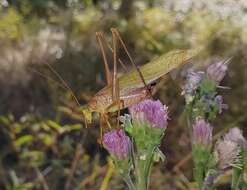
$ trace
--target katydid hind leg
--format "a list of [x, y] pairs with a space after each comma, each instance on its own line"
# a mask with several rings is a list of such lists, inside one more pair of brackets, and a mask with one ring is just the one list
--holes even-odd
[[114, 32], [112, 32], [112, 36], [113, 52], [113, 69], [112, 86], [112, 101], [114, 102], [118, 100], [119, 100], [119, 94], [120, 96], [119, 89], [119, 88], [117, 76], [117, 45], [116, 36]]
[[107, 83], [107, 85], [111, 85], [112, 84], [112, 80], [111, 77], [112, 79], [110, 72], [109, 65], [107, 60], [106, 53], [104, 49], [103, 43], [102, 42], [103, 38], [103, 34], [100, 32], [96, 32], [96, 38], [99, 45], [103, 60], [104, 64], [105, 71], [105, 75]]
[[129, 59], [131, 63], [137, 71], [146, 89], [150, 96], [152, 96], [152, 92], [150, 87], [146, 84], [145, 79], [139, 67], [138, 66], [133, 60], [124, 42], [121, 37], [121, 36], [116, 28], [112, 28], [111, 30], [113, 34], [114, 33], [116, 35], [122, 46]]
[[[121, 59], [122, 58], [117, 57], [117, 59], [120, 64], [126, 73], [128, 70], [125, 64]], [[102, 36], [102, 39], [107, 46], [110, 50], [113, 54], [113, 49], [109, 43], [102, 34], [101, 38]]]
[[[120, 115], [121, 104], [120, 95], [119, 82], [117, 76], [117, 51], [116, 44], [117, 46], [116, 34], [112, 31], [113, 48], [113, 58], [114, 66], [113, 81], [113, 85], [112, 87], [113, 91], [112, 95], [113, 99], [112, 98], [113, 102], [117, 102], [118, 110], [118, 119]], [[119, 120], [118, 121], [118, 127], [119, 125]]]

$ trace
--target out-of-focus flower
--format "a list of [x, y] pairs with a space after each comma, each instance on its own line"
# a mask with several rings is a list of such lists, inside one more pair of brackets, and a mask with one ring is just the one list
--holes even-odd
[[202, 119], [198, 119], [193, 126], [193, 144], [197, 145], [201, 145], [205, 147], [207, 147], [211, 145], [212, 143], [212, 126], [208, 123], [206, 122]]
[[222, 171], [218, 171], [213, 169], [209, 169], [206, 176], [205, 175], [204, 184], [203, 182], [204, 189], [209, 189], [207, 188], [213, 185], [216, 178], [223, 173]]
[[236, 143], [232, 141], [224, 139], [221, 139], [216, 143], [215, 150], [217, 161], [217, 167], [222, 170], [228, 169], [229, 168], [233, 166], [237, 166], [239, 162], [240, 158], [239, 156], [241, 151], [240, 146]]
[[228, 68], [227, 63], [231, 60], [229, 59], [228, 58], [225, 62], [225, 60], [220, 62], [214, 63], [216, 64], [211, 64], [207, 69], [207, 74], [208, 78], [217, 82], [217, 83], [221, 82], [221, 81], [224, 77]]
[[214, 100], [215, 100], [215, 102], [219, 110], [219, 114], [220, 112], [221, 114], [223, 109], [228, 109], [228, 105], [223, 103], [223, 97], [221, 95], [217, 95]]
[[230, 129], [228, 133], [224, 136], [224, 139], [230, 141], [237, 143], [239, 145], [244, 148], [247, 148], [247, 142], [245, 138], [243, 136], [242, 132], [239, 128], [235, 127], [231, 129]]
[[158, 100], [157, 101], [151, 100], [145, 100], [135, 105], [129, 108], [129, 109], [133, 122], [141, 125], [143, 124], [147, 124], [151, 126], [152, 127], [162, 128], [166, 128], [167, 124], [168, 124], [167, 119], [168, 121], [168, 108], [164, 105]]
[[187, 94], [193, 95], [195, 92], [195, 91], [198, 87], [205, 74], [205, 73], [201, 71], [196, 71], [198, 72], [191, 72], [187, 75], [186, 84], [182, 87], [183, 91], [182, 90], [182, 95]]
[[109, 132], [104, 134], [103, 139], [103, 145], [109, 152], [113, 157], [119, 160], [123, 160], [129, 157], [127, 156], [129, 155], [131, 142], [130, 139], [125, 133], [123, 129], [119, 129], [121, 130], [113, 130]]

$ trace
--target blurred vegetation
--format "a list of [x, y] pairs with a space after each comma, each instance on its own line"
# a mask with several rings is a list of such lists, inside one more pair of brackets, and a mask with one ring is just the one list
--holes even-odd
[[[126, 43], [128, 48], [137, 64], [142, 64], [156, 56], [176, 48], [204, 48], [200, 56], [194, 62], [200, 65], [211, 63], [222, 58], [233, 57], [230, 67], [228, 76], [223, 83], [232, 89], [223, 91], [225, 101], [229, 104], [229, 108], [215, 123], [218, 132], [234, 126], [239, 126], [246, 136], [247, 82], [247, 4], [245, 0], [212, 0], [208, 1], [198, 0], [124, 0], [0, 0], [0, 107], [0, 189], [6, 190], [49, 189], [100, 189], [124, 189], [124, 184], [111, 169], [111, 165], [107, 158], [107, 154], [97, 142], [99, 135], [98, 124], [97, 120], [90, 128], [84, 128], [84, 123], [61, 112], [61, 106], [74, 107], [75, 103], [68, 92], [55, 83], [40, 76], [36, 71], [40, 72], [47, 76], [59, 81], [46, 64], [49, 63], [64, 79], [75, 93], [82, 105], [98, 90], [104, 86], [103, 66], [95, 36], [95, 31], [103, 31], [110, 41], [110, 27], [117, 27]], [[182, 111], [184, 103], [180, 93], [179, 85], [170, 79], [165, 85], [161, 86], [156, 96], [169, 106], [171, 120], [163, 143], [162, 148], [167, 157], [167, 164], [157, 164], [152, 172], [151, 189], [197, 189], [191, 181], [191, 162], [189, 158], [190, 148], [188, 133], [183, 123]], [[219, 180], [219, 189], [230, 189], [225, 178]], [[180, 164], [184, 158], [188, 158], [187, 162]], [[119, 55], [124, 57], [123, 52], [119, 51]]]

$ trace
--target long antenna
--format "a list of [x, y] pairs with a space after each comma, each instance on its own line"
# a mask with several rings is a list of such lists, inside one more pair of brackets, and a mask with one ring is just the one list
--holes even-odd
[[52, 78], [36, 70], [32, 68], [28, 67], [27, 69], [34, 73], [35, 73], [48, 80], [54, 83], [60, 87], [65, 90], [67, 90], [67, 88], [63, 85]]
[[49, 63], [45, 63], [50, 69], [57, 77], [67, 89], [70, 93], [71, 95], [74, 99], [78, 105], [78, 106], [82, 106], [81, 105], [75, 95], [71, 88], [66, 82], [59, 74]]
[[47, 79], [55, 83], [65, 90], [68, 90], [70, 94], [73, 98], [77, 104], [78, 106], [82, 106], [81, 105], [75, 95], [70, 87], [65, 81], [49, 63], [45, 62], [43, 63], [46, 64], [49, 68], [52, 73], [56, 75], [55, 76], [60, 80], [61, 83], [62, 81], [62, 84], [56, 81], [52, 78], [48, 76], [47, 76], [40, 72], [34, 69], [30, 68], [29, 69], [34, 72]]

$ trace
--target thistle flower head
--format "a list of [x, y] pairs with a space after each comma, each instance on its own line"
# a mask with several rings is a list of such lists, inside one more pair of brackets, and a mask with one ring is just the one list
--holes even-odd
[[223, 170], [227, 169], [232, 166], [236, 167], [240, 167], [238, 165], [240, 158], [240, 148], [238, 144], [232, 141], [227, 140], [225, 139], [221, 139], [216, 143], [215, 150], [216, 155], [217, 159], [217, 165], [219, 169]]
[[135, 122], [139, 124], [147, 124], [151, 126], [152, 127], [162, 128], [166, 128], [167, 124], [168, 116], [167, 109], [169, 109], [158, 100], [157, 101], [151, 100], [145, 100], [129, 108], [130, 113], [133, 121], [135, 124]]
[[121, 130], [113, 130], [109, 132], [104, 134], [103, 139], [103, 145], [109, 152], [113, 157], [119, 160], [123, 160], [127, 158], [130, 151], [130, 146], [131, 144], [130, 139], [125, 133], [123, 129], [119, 129]]
[[210, 65], [207, 69], [207, 74], [208, 78], [217, 82], [217, 83], [221, 82], [221, 81], [224, 77], [228, 68], [227, 63], [230, 59], [222, 61], [221, 61]]
[[207, 147], [211, 145], [212, 141], [212, 126], [208, 123], [206, 122], [202, 119], [198, 119], [193, 126], [193, 144], [197, 145], [201, 145], [205, 147]]
[[230, 129], [228, 133], [224, 136], [224, 139], [230, 141], [237, 143], [239, 145], [244, 148], [247, 148], [247, 142], [245, 138], [243, 136], [242, 132], [239, 128], [235, 127], [231, 129]]

